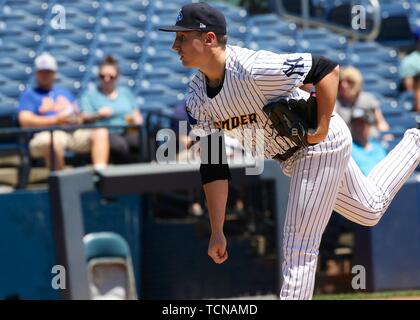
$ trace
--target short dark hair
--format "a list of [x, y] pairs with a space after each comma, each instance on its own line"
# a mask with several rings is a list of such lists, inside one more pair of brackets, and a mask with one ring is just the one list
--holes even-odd
[[[224, 47], [226, 46], [228, 38], [226, 34], [219, 34], [215, 33], [217, 41], [218, 41], [218, 44]], [[209, 33], [205, 31], [195, 31], [198, 32], [201, 36], [201, 34], [205, 33]]]
[[219, 44], [223, 46], [226, 46], [228, 38], [227, 35], [223, 34], [216, 34], [216, 38], [217, 38]]
[[109, 55], [108, 55], [101, 61], [99, 69], [101, 70], [104, 66], [114, 66], [117, 71], [117, 73], [119, 73], [118, 62], [113, 56]]

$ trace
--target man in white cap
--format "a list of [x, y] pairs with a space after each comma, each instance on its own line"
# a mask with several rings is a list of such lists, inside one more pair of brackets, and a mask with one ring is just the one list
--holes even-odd
[[[51, 55], [47, 53], [43, 53], [35, 59], [35, 75], [37, 84], [35, 88], [29, 88], [19, 97], [18, 118], [21, 127], [28, 128], [38, 128], [73, 124], [77, 124], [81, 122], [81, 118], [78, 113], [76, 101], [74, 97], [69, 90], [53, 86], [56, 79], [57, 65], [56, 59]], [[91, 152], [92, 162], [97, 169], [107, 166], [109, 155], [109, 137], [107, 129], [101, 129], [91, 130], [77, 130], [73, 133], [59, 130], [54, 131], [55, 170], [60, 170], [65, 167], [64, 154], [65, 150], [68, 149], [78, 153], [87, 153]], [[50, 153], [51, 143], [51, 135], [49, 131], [41, 131], [33, 136], [29, 144], [31, 156], [35, 158], [44, 158], [46, 165], [51, 168], [51, 157]]]

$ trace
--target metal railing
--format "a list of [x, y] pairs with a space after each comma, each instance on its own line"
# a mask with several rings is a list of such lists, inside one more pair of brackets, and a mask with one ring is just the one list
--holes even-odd
[[[143, 140], [142, 126], [138, 125], [107, 125], [85, 124], [80, 125], [75, 125], [55, 126], [35, 128], [26, 128], [16, 127], [4, 128], [0, 128], [0, 136], [5, 135], [15, 135], [17, 138], [20, 144], [28, 145], [30, 137], [34, 134], [44, 131], [49, 131], [51, 136], [50, 149], [50, 157], [51, 165], [50, 170], [55, 172], [56, 166], [55, 161], [54, 138], [53, 131], [61, 131], [72, 132], [79, 129], [97, 129], [101, 128], [112, 129], [130, 129], [134, 128], [139, 130], [140, 140], [139, 138], [140, 144]], [[141, 153], [142, 148], [140, 148]]]
[[[314, 27], [322, 27], [330, 30], [336, 33], [339, 33], [355, 41], [361, 40], [372, 41], [378, 37], [381, 25], [381, 12], [379, 0], [367, 0], [373, 9], [373, 25], [372, 30], [368, 33], [363, 33], [352, 28], [351, 29], [315, 19], [310, 16], [309, 9], [309, 0], [301, 0], [302, 15], [301, 16], [289, 13], [285, 8], [283, 4], [283, 0], [276, 0], [277, 13], [286, 19], [302, 25], [303, 28]], [[356, 0], [350, 0], [351, 8], [353, 8], [356, 4]], [[350, 21], [353, 17], [352, 14], [352, 10], [350, 10]]]

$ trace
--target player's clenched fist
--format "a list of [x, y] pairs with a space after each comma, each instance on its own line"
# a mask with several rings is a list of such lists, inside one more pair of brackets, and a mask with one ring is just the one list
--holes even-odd
[[209, 241], [208, 254], [213, 260], [215, 263], [220, 264], [227, 260], [228, 258], [228, 254], [226, 248], [227, 244], [225, 236], [224, 236], [223, 232], [212, 232], [211, 236]]

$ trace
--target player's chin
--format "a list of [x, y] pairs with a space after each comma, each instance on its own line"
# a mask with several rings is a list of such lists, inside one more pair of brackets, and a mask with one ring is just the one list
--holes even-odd
[[181, 58], [181, 61], [184, 67], [189, 68], [198, 68], [197, 64], [196, 62], [195, 64], [193, 60], [184, 59], [186, 58]]
[[185, 60], [181, 60], [182, 63], [184, 67], [189, 68], [194, 68], [195, 66], [189, 61]]

